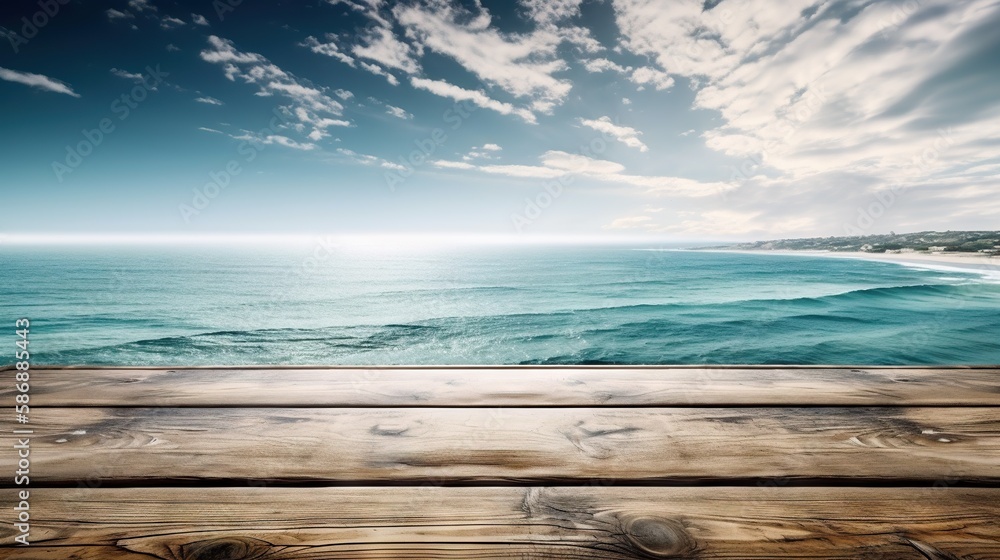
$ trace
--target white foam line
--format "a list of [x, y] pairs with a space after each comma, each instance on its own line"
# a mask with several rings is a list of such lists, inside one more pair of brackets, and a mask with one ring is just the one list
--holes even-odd
[[956, 263], [945, 264], [911, 260], [904, 260], [893, 258], [881, 258], [876, 254], [867, 255], [852, 253], [839, 253], [827, 251], [783, 251], [779, 250], [769, 251], [737, 250], [733, 249], [711, 250], [688, 249], [692, 252], [710, 252], [799, 257], [814, 257], [861, 260], [894, 264], [910, 268], [932, 270], [940, 272], [953, 272], [978, 275], [991, 283], [1000, 283], [1000, 263], [970, 263], [966, 266]]

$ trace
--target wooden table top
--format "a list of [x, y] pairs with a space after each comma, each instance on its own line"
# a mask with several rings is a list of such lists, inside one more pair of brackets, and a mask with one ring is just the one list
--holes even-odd
[[[599, 367], [38, 368], [31, 371], [31, 425], [4, 429], [0, 484], [0, 559], [316, 560], [323, 559], [580, 559], [669, 558], [712, 559], [1000, 559], [1000, 368], [840, 367]], [[15, 486], [17, 429], [31, 429], [30, 546], [17, 546], [12, 520], [22, 486]], [[0, 402], [14, 403], [13, 382], [0, 385]]]

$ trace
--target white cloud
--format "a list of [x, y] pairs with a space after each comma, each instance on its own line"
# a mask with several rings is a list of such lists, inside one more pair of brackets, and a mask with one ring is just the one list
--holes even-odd
[[476, 169], [487, 173], [504, 175], [517, 178], [546, 179], [550, 179], [560, 177], [566, 175], [566, 171], [542, 166], [520, 165], [486, 165], [476, 167]]
[[134, 18], [134, 15], [126, 11], [121, 11], [114, 9], [109, 9], [105, 12], [109, 20], [113, 21], [117, 20], [121, 20]]
[[360, 13], [384, 27], [392, 25], [381, 15], [381, 10], [386, 4], [385, 0], [326, 0], [330, 5], [344, 5]]
[[663, 90], [668, 89], [673, 86], [675, 82], [667, 73], [654, 68], [642, 67], [634, 70], [629, 77], [631, 82], [641, 85], [650, 85], [654, 86], [656, 90]]
[[161, 27], [164, 29], [170, 29], [181, 26], [185, 25], [185, 22], [183, 20], [170, 16], [166, 16], [161, 19]]
[[622, 100], [622, 104], [627, 106], [632, 104], [632, 100], [627, 97], [623, 97]]
[[537, 22], [542, 23], [553, 23], [579, 15], [582, 0], [520, 0], [520, 2], [526, 9], [530, 17]]
[[342, 89], [337, 89], [333, 92], [342, 100], [346, 101], [352, 99], [355, 95], [350, 91]]
[[292, 112], [301, 124], [301, 128], [312, 127], [311, 138], [325, 135], [325, 129], [332, 126], [350, 126], [349, 122], [342, 119], [333, 119], [328, 116], [342, 116], [343, 105], [318, 88], [302, 84], [295, 76], [284, 71], [259, 54], [238, 51], [232, 42], [215, 36], [209, 36], [209, 48], [201, 51], [201, 58], [208, 62], [222, 65], [227, 78], [234, 81], [238, 79], [258, 87], [256, 95], [263, 96], [280, 95], [292, 102]]
[[169, 52], [176, 52], [180, 51], [180, 48], [175, 45], [171, 43], [172, 44], [167, 44], [165, 48]]
[[355, 67], [355, 60], [350, 56], [340, 51], [336, 43], [331, 40], [327, 42], [321, 42], [314, 37], [310, 36], [299, 46], [308, 47], [312, 52], [334, 58], [352, 67]]
[[80, 95], [74, 92], [71, 87], [62, 82], [43, 75], [12, 70], [0, 66], [0, 79], [12, 82], [19, 83], [43, 90], [64, 94], [79, 98]]
[[203, 16], [199, 14], [191, 13], [193, 24], [204, 26], [208, 26], [210, 25], [207, 19]]
[[456, 161], [442, 160], [439, 160], [431, 162], [434, 166], [442, 168], [453, 169], [457, 169], [470, 170], [478, 168], [475, 165], [464, 162]]
[[462, 159], [467, 162], [470, 161], [488, 159], [486, 160], [497, 159], [499, 155], [498, 152], [502, 151], [502, 147], [494, 143], [487, 143], [480, 147], [473, 146], [468, 153], [462, 156]]
[[614, 124], [609, 116], [605, 116], [595, 120], [580, 119], [581, 124], [597, 131], [602, 132], [614, 138], [627, 146], [637, 149], [642, 152], [648, 151], [648, 147], [638, 138], [642, 133], [633, 128]]
[[501, 88], [516, 97], [527, 98], [535, 111], [548, 112], [562, 102], [572, 87], [570, 81], [558, 78], [553, 75], [567, 68], [565, 62], [558, 57], [557, 48], [564, 39], [559, 33], [548, 27], [541, 27], [529, 35], [504, 34], [489, 26], [491, 17], [485, 9], [470, 12], [452, 5], [435, 3], [433, 7], [414, 5], [398, 5], [393, 11], [399, 23], [405, 27], [407, 36], [432, 51], [450, 57], [487, 84]]
[[580, 15], [581, 0], [521, 0], [521, 4], [525, 7], [529, 18], [535, 22], [538, 27], [556, 35], [563, 40], [579, 47], [590, 54], [604, 50], [603, 46], [592, 37], [589, 29], [569, 24], [566, 21]]
[[278, 145], [302, 151], [310, 151], [317, 148], [317, 144], [298, 142], [285, 136], [272, 134], [263, 135], [247, 132], [243, 134], [234, 136], [235, 139], [248, 141], [260, 145]]
[[482, 172], [518, 178], [549, 179], [570, 175], [577, 176], [599, 182], [625, 185], [634, 188], [634, 193], [655, 196], [665, 196], [685, 198], [701, 198], [713, 196], [732, 190], [738, 186], [732, 183], [716, 182], [703, 182], [680, 177], [635, 175], [625, 173], [625, 167], [619, 163], [566, 152], [553, 150], [544, 153], [540, 159], [541, 165], [478, 165], [474, 163], [442, 160], [434, 162], [437, 167]]
[[344, 107], [318, 89], [303, 85], [292, 75], [284, 71], [259, 54], [241, 52], [236, 50], [232, 42], [212, 35], [209, 39], [210, 48], [201, 51], [201, 58], [207, 62], [223, 64], [228, 79], [234, 80], [238, 78], [249, 84], [257, 85], [264, 95], [281, 94], [293, 101], [299, 106], [314, 112], [322, 112], [340, 115]]
[[125, 79], [132, 81], [136, 83], [143, 83], [144, 76], [140, 73], [133, 73], [122, 70], [115, 68], [110, 69], [110, 73], [120, 78]]
[[408, 169], [404, 165], [386, 160], [376, 156], [365, 154], [361, 154], [349, 149], [343, 148], [338, 148], [337, 152], [345, 156], [356, 163], [369, 166], [377, 166], [386, 169], [401, 171]]
[[226, 134], [223, 132], [215, 129], [204, 127], [200, 127], [197, 129], [203, 131], [207, 132], [221, 134]]
[[410, 81], [413, 87], [425, 90], [437, 95], [453, 99], [457, 101], [469, 101], [478, 106], [498, 112], [505, 115], [515, 115], [530, 123], [536, 123], [536, 119], [533, 113], [523, 108], [517, 108], [510, 104], [497, 101], [489, 97], [481, 91], [468, 90], [443, 81], [412, 77]]
[[[667, 72], [690, 79], [696, 92], [694, 108], [717, 111], [722, 124], [701, 134], [708, 147], [733, 157], [761, 162], [761, 169], [778, 178], [805, 182], [836, 174], [850, 174], [855, 184], [865, 184], [869, 190], [900, 184], [918, 186], [935, 174], [951, 174], [967, 164], [996, 157], [995, 148], [982, 140], [1000, 134], [1000, 97], [975, 97], [966, 93], [996, 88], [996, 80], [975, 63], [993, 48], [983, 34], [1000, 13], [993, 0], [922, 0], [906, 13], [895, 3], [869, 3], [851, 8], [846, 4], [798, 0], [782, 3], [759, 0], [725, 0], [707, 11], [700, 0], [613, 0], [625, 48], [655, 61], [656, 67], [635, 71], [633, 81], [654, 83]], [[920, 161], [928, 150], [938, 154], [933, 161]]]
[[420, 72], [420, 65], [413, 59], [414, 54], [412, 49], [409, 45], [398, 40], [389, 28], [379, 27], [370, 31], [362, 40], [362, 44], [355, 45], [352, 49], [352, 53], [357, 57], [375, 61], [386, 67], [397, 69], [409, 74], [414, 74]]
[[220, 106], [225, 104], [223, 102], [215, 98], [208, 96], [202, 96], [204, 97], [199, 97], [194, 100], [200, 103]]
[[606, 58], [599, 58], [585, 61], [584, 66], [586, 70], [592, 73], [599, 73], [609, 71], [617, 72], [624, 74], [630, 71], [632, 67], [624, 67]]
[[387, 104], [386, 106], [387, 108], [386, 113], [392, 116], [405, 120], [412, 119], [413, 115], [404, 110], [404, 109]]
[[131, 9], [137, 13], [140, 13], [144, 11], [157, 11], [157, 8], [151, 4], [148, 0], [129, 0], [128, 5]]
[[389, 73], [376, 64], [360, 61], [360, 67], [368, 71], [373, 74], [385, 77], [390, 84], [394, 86], [400, 85], [398, 79], [393, 75]]

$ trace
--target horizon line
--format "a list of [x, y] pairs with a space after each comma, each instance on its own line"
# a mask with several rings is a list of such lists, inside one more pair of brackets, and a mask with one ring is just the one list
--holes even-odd
[[738, 241], [700, 240], [659, 236], [612, 235], [557, 235], [475, 234], [456, 232], [450, 233], [341, 233], [285, 234], [229, 233], [185, 234], [145, 233], [141, 234], [123, 233], [76, 234], [66, 233], [12, 234], [0, 233], [0, 246], [11, 245], [25, 246], [34, 245], [200, 245], [297, 245], [324, 242], [352, 245], [415, 245], [513, 245], [576, 244], [644, 244], [657, 243], [672, 244], [733, 243]]

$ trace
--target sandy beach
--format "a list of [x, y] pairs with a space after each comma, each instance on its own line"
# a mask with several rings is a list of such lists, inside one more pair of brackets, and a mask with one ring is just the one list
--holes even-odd
[[983, 273], [1000, 276], [1000, 257], [981, 254], [963, 253], [882, 253], [793, 250], [733, 250], [725, 252], [797, 256], [806, 256], [873, 260], [923, 268], [945, 270], [960, 270]]

